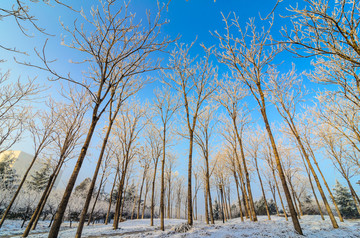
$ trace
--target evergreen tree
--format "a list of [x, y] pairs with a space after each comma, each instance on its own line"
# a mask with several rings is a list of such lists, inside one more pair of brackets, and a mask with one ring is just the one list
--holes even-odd
[[35, 174], [31, 175], [30, 181], [28, 183], [29, 188], [32, 190], [40, 191], [46, 188], [50, 175], [51, 171], [50, 168], [50, 164], [49, 162], [45, 164], [44, 165], [40, 170], [35, 172]]
[[344, 218], [358, 218], [359, 216], [356, 210], [356, 207], [351, 194], [349, 190], [346, 187], [342, 186], [336, 179], [336, 183], [334, 189], [334, 196], [337, 203], [339, 207], [340, 211]]
[[9, 155], [5, 157], [0, 161], [0, 189], [12, 189], [15, 184], [16, 184], [17, 176], [15, 172], [11, 167], [11, 165], [14, 159], [15, 158]]
[[221, 219], [221, 214], [222, 216], [221, 212], [221, 209], [219, 203], [218, 204], [217, 200], [215, 200], [214, 203], [213, 207], [214, 219], [217, 220]]
[[[262, 196], [259, 200], [255, 202], [255, 204], [256, 214], [261, 215], [267, 215], [265, 203], [264, 197]], [[270, 215], [272, 215], [276, 214], [276, 210], [274, 201], [272, 199], [269, 201], [267, 201]]]
[[[75, 187], [75, 191], [74, 192], [77, 196], [86, 197], [86, 195], [89, 189], [91, 181], [92, 180], [88, 177], [89, 178], [85, 178], [79, 185]], [[93, 190], [96, 191], [96, 189]]]

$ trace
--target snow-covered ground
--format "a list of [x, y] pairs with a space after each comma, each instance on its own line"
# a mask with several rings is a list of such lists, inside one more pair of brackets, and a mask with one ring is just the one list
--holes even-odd
[[[173, 228], [187, 221], [183, 220], [175, 219], [165, 219], [166, 232], [159, 231], [159, 220], [155, 218], [155, 226], [151, 228], [149, 219], [139, 220], [131, 220], [120, 223], [120, 229], [116, 230], [112, 230], [112, 225], [97, 224], [84, 227], [83, 237], [132, 237], [188, 237], [192, 238], [199, 237], [222, 237], [226, 238], [237, 237], [301, 237], [294, 232], [291, 221], [285, 221], [285, 218], [273, 216], [271, 222], [264, 216], [258, 216], [259, 222], [253, 222], [247, 221], [243, 222], [239, 219], [234, 219], [224, 224], [218, 221], [215, 225], [207, 225], [200, 221], [196, 222], [193, 228], [185, 233], [176, 233]], [[329, 218], [324, 221], [321, 220], [320, 216], [303, 216], [300, 222], [306, 237], [327, 237], [332, 238], [345, 237], [349, 238], [360, 237], [360, 220], [347, 220], [342, 223], [339, 222], [340, 228], [336, 229], [332, 228]], [[22, 229], [20, 229], [21, 221], [7, 221], [0, 230], [0, 237], [20, 237]], [[65, 224], [62, 228], [59, 237], [66, 238], [74, 237], [76, 230], [76, 223], [73, 228], [69, 228], [69, 224]], [[28, 237], [47, 237], [47, 232], [50, 228], [47, 228], [47, 222], [40, 222], [38, 230]]]

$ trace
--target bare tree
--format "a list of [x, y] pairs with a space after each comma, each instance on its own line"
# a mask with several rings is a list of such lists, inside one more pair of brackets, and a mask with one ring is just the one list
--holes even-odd
[[138, 142], [139, 136], [144, 127], [146, 126], [147, 122], [145, 119], [147, 108], [134, 101], [132, 102], [129, 101], [123, 108], [120, 113], [115, 123], [117, 128], [113, 133], [120, 142], [121, 148], [123, 155], [121, 176], [117, 194], [118, 194], [115, 211], [113, 226], [114, 229], [118, 229], [119, 220], [121, 213], [121, 207], [124, 202], [123, 200], [123, 196], [125, 180], [128, 170], [130, 163], [133, 159], [138, 153]]
[[88, 96], [83, 92], [78, 93], [71, 89], [68, 96], [65, 96], [69, 99], [70, 103], [66, 103], [51, 101], [50, 103], [52, 112], [58, 116], [58, 120], [54, 128], [53, 138], [54, 142], [51, 149], [55, 152], [55, 158], [53, 162], [53, 171], [50, 176], [47, 185], [31, 218], [23, 234], [24, 238], [28, 236], [30, 229], [34, 230], [51, 192], [57, 178], [66, 160], [72, 158], [75, 151], [81, 142], [81, 139], [84, 134], [84, 128], [88, 125], [84, 122], [84, 118], [89, 106], [88, 103]]
[[261, 137], [261, 134], [265, 131], [261, 130], [258, 126], [258, 128], [250, 130], [248, 134], [249, 142], [249, 146], [248, 151], [252, 158], [253, 163], [257, 173], [260, 184], [261, 189], [262, 191], [262, 195], [264, 199], [265, 206], [267, 214], [269, 220], [271, 220], [269, 209], [266, 197], [261, 175], [260, 174], [259, 164], [258, 162], [259, 154], [261, 153], [260, 148], [260, 146], [264, 145], [263, 141], [265, 137]]
[[299, 150], [304, 157], [309, 169], [313, 176], [329, 216], [332, 223], [333, 228], [338, 228], [338, 225], [336, 221], [321, 185], [317, 175], [312, 165], [308, 154], [306, 150], [297, 125], [295, 121], [295, 115], [297, 107], [299, 103], [303, 98], [305, 94], [301, 79], [299, 77], [296, 73], [294, 67], [289, 73], [281, 75], [275, 70], [270, 74], [270, 79], [267, 83], [267, 86], [269, 94], [269, 99], [275, 106], [280, 115], [282, 116], [285, 122], [295, 139]]
[[167, 183], [168, 192], [167, 197], [168, 201], [167, 206], [167, 218], [170, 219], [171, 217], [171, 213], [172, 195], [172, 185], [174, 174], [174, 168], [176, 165], [177, 159], [178, 159], [174, 154], [168, 153], [167, 157], [168, 159], [166, 164], [165, 173], [165, 179]]
[[[151, 163], [151, 158], [148, 153], [147, 150], [142, 150], [142, 152], [140, 152], [139, 163], [140, 167], [143, 169], [143, 173], [141, 179], [141, 183], [138, 201], [137, 214], [137, 219], [141, 218], [140, 217], [140, 209], [142, 194], [144, 186], [145, 181], [147, 177]], [[144, 201], [146, 199], [146, 195], [145, 194], [145, 198]]]
[[214, 221], [212, 205], [212, 201], [210, 189], [210, 173], [209, 162], [211, 153], [210, 148], [211, 138], [213, 134], [213, 130], [217, 122], [214, 119], [214, 113], [216, 112], [216, 108], [211, 110], [210, 106], [206, 106], [203, 110], [202, 114], [199, 116], [198, 123], [198, 130], [196, 131], [194, 136], [196, 144], [199, 146], [201, 152], [204, 159], [205, 169], [205, 181], [204, 185], [206, 193], [206, 197], [207, 199], [206, 204], [208, 204], [211, 222], [214, 225]]
[[85, 220], [87, 212], [91, 199], [95, 185], [96, 180], [98, 175], [108, 141], [115, 120], [124, 102], [139, 91], [144, 85], [146, 81], [138, 79], [134, 79], [135, 75], [131, 77], [128, 77], [123, 79], [118, 86], [118, 89], [111, 92], [111, 97], [113, 98], [110, 102], [109, 107], [108, 124], [106, 128], [106, 131], [101, 148], [98, 160], [89, 189], [87, 197], [85, 201], [84, 207], [81, 213], [78, 227], [76, 237], [81, 237], [81, 235]]
[[232, 80], [227, 80], [224, 82], [218, 82], [220, 89], [218, 94], [215, 98], [226, 110], [227, 114], [230, 118], [235, 135], [239, 146], [242, 163], [245, 176], [246, 184], [249, 200], [249, 206], [251, 214], [251, 218], [253, 221], [257, 221], [257, 217], [255, 212], [255, 208], [253, 199], [252, 194], [247, 162], [246, 163], [243, 141], [243, 135], [245, 127], [249, 122], [249, 118], [248, 113], [244, 108], [240, 106], [241, 101], [247, 94], [241, 85], [241, 80], [230, 81]]
[[[234, 17], [230, 23], [229, 17], [224, 17], [225, 27], [225, 35], [215, 32], [215, 36], [220, 40], [220, 50], [217, 54], [220, 62], [224, 63], [231, 69], [234, 78], [238, 78], [248, 89], [257, 103], [259, 107], [273, 151], [278, 172], [286, 198], [292, 219], [294, 227], [297, 233], [303, 235], [302, 231], [291, 196], [282, 167], [279, 155], [269, 121], [266, 108], [266, 102], [264, 90], [266, 80], [269, 80], [269, 70], [272, 66], [272, 62], [282, 49], [280, 46], [272, 44], [272, 38], [271, 34], [272, 20], [268, 29], [262, 28], [262, 32], [258, 32], [253, 18], [243, 30], [236, 15]], [[233, 29], [237, 32], [233, 34]]]
[[184, 110], [187, 132], [186, 136], [189, 140], [188, 180], [188, 196], [187, 198], [188, 224], [192, 226], [193, 222], [192, 193], [192, 164], [193, 152], [194, 134], [195, 134], [198, 117], [200, 113], [204, 103], [217, 88], [210, 84], [217, 78], [217, 70], [210, 61], [210, 56], [211, 50], [207, 50], [205, 57], [197, 62], [195, 58], [191, 58], [190, 54], [190, 50], [193, 44], [189, 46], [177, 45], [176, 49], [172, 52], [169, 66], [172, 70], [172, 72], [166, 74], [165, 83], [178, 92], [181, 96]]
[[161, 130], [159, 133], [161, 137], [162, 141], [162, 149], [161, 172], [161, 177], [160, 212], [160, 229], [163, 230], [165, 229], [164, 225], [165, 211], [164, 207], [165, 201], [164, 203], [165, 191], [165, 170], [166, 148], [169, 143], [169, 130], [172, 125], [172, 121], [171, 120], [174, 115], [178, 109], [180, 105], [179, 98], [175, 96], [170, 93], [168, 88], [164, 87], [161, 90], [155, 91], [155, 96], [154, 103], [153, 107], [154, 115], [160, 119], [161, 126]]
[[44, 111], [42, 112], [40, 111], [36, 113], [40, 116], [40, 122], [32, 120], [28, 123], [29, 130], [32, 136], [34, 151], [34, 156], [30, 164], [26, 170], [17, 189], [2, 216], [0, 223], [0, 227], [2, 226], [9, 212], [21, 190], [23, 186], [30, 171], [37, 160], [39, 156], [42, 152], [48, 145], [54, 141], [52, 136], [54, 131], [55, 124], [57, 123], [58, 117], [52, 110], [48, 113]]
[[153, 221], [154, 217], [155, 201], [155, 188], [156, 182], [157, 168], [160, 156], [161, 156], [162, 152], [161, 137], [159, 132], [155, 127], [155, 125], [151, 124], [150, 125], [146, 133], [146, 140], [150, 150], [151, 159], [152, 159], [154, 167], [153, 168], [153, 173], [151, 195], [151, 214], [150, 225], [152, 226], [154, 225]]

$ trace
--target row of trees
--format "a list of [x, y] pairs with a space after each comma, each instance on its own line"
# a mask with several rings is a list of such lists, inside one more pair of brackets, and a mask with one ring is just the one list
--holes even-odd
[[[188, 141], [186, 216], [189, 225], [193, 225], [197, 195], [203, 180], [206, 222], [214, 223], [213, 198], [214, 187], [218, 193], [216, 205], [220, 202], [224, 217], [231, 218], [230, 188], [235, 185], [240, 217], [257, 221], [257, 211], [253, 195], [254, 177], [258, 179], [267, 215], [270, 220], [271, 210], [266, 198], [265, 182], [271, 192], [277, 213], [282, 210], [288, 220], [288, 211], [297, 233], [302, 234], [299, 218], [303, 213], [303, 198], [309, 195], [305, 184], [309, 184], [319, 213], [326, 211], [334, 228], [339, 228], [330, 203], [332, 203], [341, 222], [343, 215], [318, 162], [320, 156], [329, 158], [347, 183], [355, 206], [360, 214], [360, 200], [350, 178], [359, 175], [359, 138], [358, 121], [359, 91], [357, 73], [359, 53], [357, 42], [357, 20], [359, 9], [357, 1], [338, 1], [333, 7], [323, 0], [308, 0], [306, 9], [290, 8], [292, 28], [281, 30], [285, 40], [277, 42], [272, 35], [273, 20], [259, 31], [253, 19], [244, 27], [235, 14], [223, 17], [225, 31], [211, 34], [220, 43], [216, 48], [201, 45], [204, 50], [203, 57], [192, 57], [194, 43], [187, 45], [161, 35], [161, 27], [167, 23], [160, 18], [167, 5], [160, 6], [155, 17], [148, 15], [148, 24], [144, 27], [129, 10], [129, 4], [121, 5], [114, 0], [101, 3], [99, 8], [93, 8], [89, 15], [80, 12], [86, 26], [75, 24], [73, 28], [63, 27], [72, 40], [62, 43], [85, 57], [83, 62], [89, 69], [79, 78], [59, 71], [47, 55], [46, 43], [41, 51], [35, 51], [42, 64], [20, 63], [44, 71], [52, 81], [67, 82], [71, 85], [62, 92], [65, 103], [49, 100], [49, 108], [32, 116], [23, 103], [36, 97], [41, 89], [34, 81], [10, 83], [8, 72], [2, 75], [1, 85], [0, 119], [3, 123], [0, 132], [0, 151], [6, 150], [18, 142], [25, 127], [33, 137], [34, 157], [27, 171], [15, 186], [2, 214], [1, 227], [25, 186], [33, 164], [46, 152], [51, 160], [51, 172], [23, 236], [34, 230], [52, 192], [53, 185], [67, 160], [74, 159], [75, 166], [56, 209], [48, 237], [56, 237], [67, 211], [71, 211], [70, 202], [76, 194], [75, 184], [94, 136], [99, 130], [99, 154], [93, 176], [89, 179], [80, 214], [76, 236], [80, 238], [86, 218], [90, 222], [96, 207], [105, 199], [99, 198], [107, 178], [113, 177], [105, 223], [113, 210], [113, 228], [117, 229], [122, 218], [134, 167], [142, 169], [132, 212], [139, 219], [143, 193], [145, 189], [142, 217], [146, 208], [146, 193], [150, 192], [151, 226], [155, 215], [155, 196], [159, 196], [161, 230], [165, 229], [164, 218], [171, 213], [171, 196], [176, 196], [179, 217], [183, 188], [174, 186], [174, 159], [169, 150], [178, 135]], [[294, 64], [286, 74], [276, 68], [276, 61], [286, 50], [305, 57], [314, 57], [313, 65], [315, 70], [310, 73], [297, 73]], [[149, 81], [144, 75], [155, 70], [161, 70], [160, 77], [164, 87], [155, 92], [154, 98], [148, 105], [136, 101], [135, 96]], [[318, 92], [315, 105], [301, 108], [308, 95], [303, 82], [305, 76], [316, 82], [335, 84], [335, 90]], [[2, 14], [30, 22], [41, 32], [26, 6], [18, 1], [19, 12], [1, 9]], [[176, 46], [170, 54], [167, 67], [156, 60], [173, 42]], [[201, 172], [193, 172], [193, 159], [196, 148], [203, 160]], [[283, 119], [274, 126], [268, 108], [273, 107]], [[219, 65], [227, 66], [228, 74], [219, 76], [217, 65], [210, 60], [215, 56]], [[221, 148], [215, 149], [214, 134], [222, 135]], [[254, 116], [258, 116], [265, 127], [252, 125]], [[160, 174], [160, 191], [156, 193], [156, 185], [158, 170]], [[325, 209], [320, 208], [319, 193]], [[245, 102], [250, 102], [253, 108], [249, 109]], [[281, 209], [276, 203], [280, 199]], [[251, 109], [258, 109], [258, 115]], [[103, 130], [97, 129], [102, 124]]]

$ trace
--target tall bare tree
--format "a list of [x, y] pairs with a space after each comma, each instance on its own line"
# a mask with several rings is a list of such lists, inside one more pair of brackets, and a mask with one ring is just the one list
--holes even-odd
[[130, 163], [133, 159], [138, 153], [138, 142], [141, 131], [143, 130], [147, 123], [146, 117], [147, 107], [142, 105], [142, 107], [139, 102], [133, 101], [129, 101], [124, 106], [119, 114], [115, 123], [116, 129], [113, 133], [120, 142], [120, 144], [123, 156], [122, 165], [121, 164], [122, 169], [117, 193], [118, 195], [116, 204], [115, 211], [113, 226], [114, 229], [118, 229], [119, 221], [121, 213], [121, 207], [124, 203], [123, 198], [123, 194], [124, 190], [125, 180], [128, 170]]
[[225, 35], [215, 32], [215, 36], [220, 40], [220, 49], [217, 55], [220, 61], [228, 66], [232, 72], [234, 78], [238, 78], [248, 89], [258, 105], [265, 125], [272, 148], [278, 172], [286, 198], [292, 219], [295, 230], [298, 234], [303, 235], [302, 231], [291, 196], [282, 167], [274, 136], [269, 121], [266, 106], [266, 100], [264, 91], [265, 83], [269, 78], [269, 70], [272, 66], [272, 63], [275, 58], [283, 49], [279, 46], [272, 43], [271, 28], [273, 23], [271, 20], [269, 27], [258, 32], [253, 19], [251, 19], [244, 30], [235, 15], [230, 23], [229, 17], [224, 17], [223, 20], [225, 24]]
[[205, 169], [205, 181], [204, 186], [205, 188], [207, 201], [206, 202], [208, 205], [210, 215], [211, 223], [214, 224], [214, 218], [213, 214], [212, 201], [210, 189], [210, 170], [209, 163], [211, 151], [210, 148], [211, 138], [213, 134], [213, 130], [216, 125], [216, 120], [214, 119], [216, 110], [216, 108], [211, 110], [210, 106], [206, 106], [203, 110], [202, 114], [199, 116], [197, 128], [198, 126], [198, 130], [196, 131], [194, 136], [196, 144], [199, 146], [201, 152], [204, 159]]
[[155, 188], [156, 182], [157, 170], [159, 159], [162, 153], [162, 146], [161, 137], [159, 132], [155, 126], [154, 124], [150, 124], [148, 128], [147, 129], [146, 135], [146, 139], [149, 149], [150, 147], [150, 152], [151, 158], [153, 162], [153, 168], [151, 188], [151, 214], [150, 225], [153, 226], [154, 224], [153, 219], [154, 221], [155, 200]]
[[250, 181], [247, 162], [246, 163], [243, 141], [243, 135], [246, 124], [248, 124], [249, 120], [248, 114], [240, 104], [247, 93], [242, 87], [240, 79], [235, 81], [229, 80], [224, 81], [226, 82], [217, 82], [220, 86], [218, 93], [215, 98], [226, 110], [227, 114], [230, 118], [235, 135], [239, 146], [241, 159], [246, 181], [246, 188], [248, 193], [251, 216], [253, 221], [257, 221], [257, 216], [256, 216]]
[[160, 204], [160, 226], [161, 230], [165, 229], [164, 225], [165, 211], [164, 207], [165, 201], [164, 203], [165, 191], [165, 181], [166, 147], [168, 146], [170, 137], [169, 136], [169, 130], [172, 124], [171, 120], [174, 115], [179, 108], [180, 105], [178, 97], [171, 94], [168, 88], [164, 87], [156, 91], [155, 92], [155, 96], [153, 104], [154, 110], [154, 116], [158, 117], [160, 121], [161, 126], [161, 130], [158, 134], [161, 136], [162, 144], [162, 149], [161, 172], [161, 181]]
[[217, 70], [210, 61], [211, 49], [206, 51], [206, 55], [198, 61], [190, 56], [190, 50], [194, 42], [189, 46], [181, 44], [176, 47], [171, 54], [169, 66], [172, 70], [172, 72], [167, 72], [166, 75], [165, 83], [181, 95], [185, 117], [187, 133], [185, 136], [189, 139], [189, 149], [188, 172], [188, 196], [187, 198], [188, 224], [192, 226], [193, 222], [192, 193], [192, 165], [194, 137], [198, 118], [205, 101], [209, 98], [216, 88], [215, 86], [211, 84], [217, 77]]
[[303, 155], [310, 171], [311, 171], [329, 216], [331, 221], [334, 228], [338, 228], [338, 225], [328, 202], [317, 175], [312, 165], [308, 154], [306, 150], [297, 125], [296, 126], [295, 118], [297, 106], [298, 106], [300, 101], [304, 99], [305, 94], [304, 89], [302, 85], [302, 81], [296, 73], [294, 66], [289, 73], [281, 75], [275, 69], [270, 75], [270, 79], [267, 83], [267, 87], [269, 94], [269, 99], [275, 106], [280, 115], [282, 116], [285, 122], [295, 139], [298, 147], [300, 151]]

